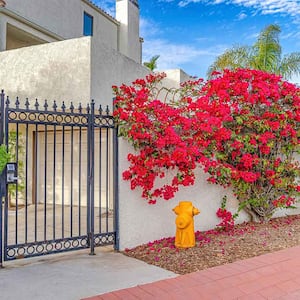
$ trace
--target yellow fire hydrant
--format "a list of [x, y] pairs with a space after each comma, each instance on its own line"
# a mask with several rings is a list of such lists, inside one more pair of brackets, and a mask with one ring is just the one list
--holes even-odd
[[181, 201], [178, 206], [176, 206], [173, 210], [177, 216], [175, 223], [177, 227], [176, 228], [175, 246], [179, 248], [189, 248], [195, 246], [195, 241], [194, 222], [193, 217], [201, 212], [193, 206], [192, 202], [188, 201]]

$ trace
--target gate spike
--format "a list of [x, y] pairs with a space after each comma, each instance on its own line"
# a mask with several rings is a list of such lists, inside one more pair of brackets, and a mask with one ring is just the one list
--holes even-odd
[[7, 96], [6, 101], [5, 103], [8, 108], [10, 103], [9, 96]]
[[55, 112], [56, 112], [57, 108], [56, 100], [54, 100], [53, 105], [52, 107]]
[[110, 111], [109, 110], [109, 106], [107, 104], [106, 109], [106, 114], [109, 115]]
[[71, 101], [70, 110], [72, 114], [74, 110], [74, 108], [73, 101], [72, 103]]
[[34, 105], [36, 109], [37, 111], [39, 106], [38, 100], [36, 97], [35, 105]]
[[103, 111], [101, 103], [98, 110], [100, 115], [102, 115]]
[[81, 114], [82, 112], [82, 106], [80, 101], [78, 108], [79, 113]]
[[45, 99], [44, 108], [45, 111], [47, 111], [48, 107], [47, 99]]
[[63, 100], [61, 108], [63, 112], [65, 112], [66, 106], [65, 107], [65, 102]]
[[16, 100], [15, 105], [18, 110], [20, 104], [19, 99], [19, 97], [16, 97]]
[[86, 110], [89, 115], [90, 112], [90, 105], [88, 103], [87, 106]]
[[29, 106], [30, 104], [28, 98], [26, 98], [25, 104], [26, 110], [29, 110]]

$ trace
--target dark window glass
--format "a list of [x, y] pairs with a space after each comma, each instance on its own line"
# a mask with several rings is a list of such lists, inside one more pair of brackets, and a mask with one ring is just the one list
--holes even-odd
[[83, 35], [88, 36], [92, 36], [93, 34], [93, 17], [85, 12], [84, 13], [84, 20], [83, 25], [84, 23], [83, 30]]

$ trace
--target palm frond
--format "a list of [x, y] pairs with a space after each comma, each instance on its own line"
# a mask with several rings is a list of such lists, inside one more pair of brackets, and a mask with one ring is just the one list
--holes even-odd
[[143, 65], [152, 71], [154, 71], [157, 67], [157, 60], [159, 59], [160, 55], [156, 55], [152, 57], [149, 62], [144, 62]]
[[221, 71], [225, 69], [230, 69], [245, 68], [250, 66], [249, 63], [251, 59], [251, 48], [246, 46], [236, 46], [232, 48], [225, 51], [225, 53], [217, 57], [217, 58], [214, 62], [209, 68], [207, 74], [208, 77], [210, 77], [213, 71]]
[[279, 41], [279, 35], [281, 31], [278, 25], [271, 24], [261, 31], [257, 41], [253, 46], [253, 60], [251, 63], [252, 68], [266, 71], [268, 72], [277, 73], [277, 72], [281, 57], [281, 47]]
[[300, 52], [293, 52], [295, 53], [288, 54], [284, 56], [279, 67], [279, 71], [278, 73], [282, 75], [285, 79], [289, 79], [294, 75], [300, 75]]

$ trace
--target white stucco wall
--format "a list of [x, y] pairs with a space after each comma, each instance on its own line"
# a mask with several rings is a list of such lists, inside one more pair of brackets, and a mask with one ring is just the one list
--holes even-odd
[[120, 42], [119, 46], [120, 52], [129, 57], [135, 61], [139, 63], [141, 62], [141, 48], [139, 32], [139, 9], [132, 1], [128, 0], [116, 0], [116, 18], [120, 23]]
[[47, 99], [52, 102], [53, 100], [78, 103], [79, 102], [86, 103], [93, 99], [99, 104], [112, 106], [113, 95], [112, 90], [113, 85], [129, 84], [137, 78], [142, 78], [149, 74], [149, 70], [96, 39], [89, 37], [83, 37], [81, 38], [68, 40], [12, 50], [0, 52], [0, 89], [4, 89], [6, 94], [12, 99], [18, 96], [21, 100], [26, 98], [33, 99], [37, 98], [42, 100]]
[[[216, 216], [216, 212], [220, 206], [223, 196], [227, 196], [227, 203], [226, 208], [233, 213], [237, 212], [238, 203], [230, 190], [216, 185], [210, 184], [206, 181], [207, 176], [201, 169], [197, 170], [195, 185], [187, 187], [180, 187], [178, 192], [173, 199], [166, 201], [161, 199], [154, 205], [149, 205], [146, 200], [141, 198], [141, 190], [137, 189], [133, 191], [130, 188], [130, 182], [122, 180], [122, 172], [128, 168], [127, 153], [134, 153], [133, 149], [124, 139], [119, 138], [119, 188], [120, 242], [120, 249], [131, 248], [141, 244], [167, 237], [174, 237], [176, 230], [175, 220], [176, 216], [172, 209], [181, 201], [192, 201], [195, 207], [200, 210], [200, 214], [194, 217], [195, 225], [195, 231], [205, 231], [209, 229], [213, 229], [221, 220]], [[282, 209], [277, 211], [273, 217], [278, 217], [300, 213], [300, 208], [296, 209]], [[250, 219], [245, 212], [240, 212], [239, 217], [236, 219], [236, 223], [241, 223]]]
[[[119, 213], [120, 217], [120, 249], [130, 248], [151, 241], [166, 237], [175, 236], [176, 227], [175, 222], [176, 214], [171, 210], [181, 201], [192, 201], [195, 207], [200, 210], [200, 214], [194, 217], [195, 225], [195, 231], [199, 230], [202, 231], [214, 228], [220, 221], [216, 216], [216, 212], [220, 205], [224, 195], [228, 196], [227, 208], [235, 212], [237, 204], [229, 190], [225, 190], [221, 187], [207, 183], [206, 176], [201, 170], [197, 171], [196, 182], [195, 186], [181, 187], [179, 191], [174, 198], [167, 201], [159, 199], [155, 205], [149, 205], [146, 200], [141, 199], [141, 190], [131, 190], [129, 181], [122, 180], [122, 172], [128, 168], [127, 153], [134, 151], [125, 140], [119, 138], [119, 205], [120, 209]], [[241, 214], [238, 221], [241, 222], [247, 219], [246, 214]]]
[[[58, 40], [76, 38], [83, 36], [83, 16], [85, 12], [93, 17], [93, 38], [99, 42], [103, 43], [129, 57], [140, 64], [141, 58], [141, 48], [139, 36], [139, 8], [134, 5], [131, 1], [125, 0], [117, 1], [116, 6], [116, 13], [118, 21], [98, 7], [93, 5], [89, 0], [53, 0], [49, 1], [31, 0], [7, 0], [7, 6], [0, 10], [0, 36], [4, 35], [6, 22], [31, 33], [47, 42], [51, 42], [51, 33]], [[47, 31], [48, 35], [44, 36], [43, 30]], [[10, 18], [4, 18], [5, 13]], [[6, 47], [0, 47], [3, 51]]]
[[66, 39], [74, 38], [83, 36], [83, 13], [84, 11], [93, 16], [94, 30], [94, 36], [111, 45], [112, 47], [117, 48], [118, 30], [117, 22], [111, 17], [93, 6], [88, 1], [78, 0], [53, 0], [49, 1], [31, 0], [8, 0], [7, 2], [6, 8], [27, 19]]
[[191, 79], [190, 75], [189, 75], [182, 70], [180, 69], [170, 69], [166, 70], [162, 70], [159, 72], [164, 72], [167, 76], [164, 80], [164, 86], [167, 88], [178, 88], [180, 87], [180, 83], [190, 80], [192, 80]]
[[90, 90], [90, 37], [75, 39], [12, 50], [8, 51], [0, 52], [0, 89], [4, 89], [6, 94], [13, 100], [16, 96], [24, 100], [27, 96], [30, 100], [37, 98], [41, 100], [47, 99], [52, 102], [53, 100], [62, 101], [86, 102], [91, 99]]
[[7, 29], [6, 22], [5, 18], [1, 15], [1, 12], [0, 15], [0, 51], [6, 49], [6, 31]]
[[119, 86], [123, 84], [129, 84], [136, 79], [145, 77], [150, 71], [146, 68], [138, 63], [121, 54], [117, 51], [102, 43], [98, 40], [92, 38], [91, 51], [91, 76], [92, 80], [91, 87], [91, 98], [95, 100], [97, 104], [102, 104], [112, 106], [113, 93], [112, 92], [112, 86], [115, 85]]

